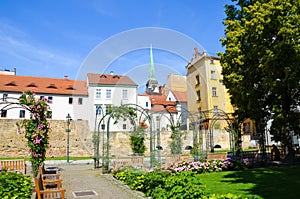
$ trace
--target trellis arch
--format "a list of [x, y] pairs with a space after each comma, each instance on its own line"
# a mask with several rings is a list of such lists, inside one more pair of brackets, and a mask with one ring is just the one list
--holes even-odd
[[[150, 115], [148, 114], [147, 110], [140, 106], [136, 104], [125, 104], [114, 108], [111, 112], [107, 114], [102, 116], [102, 117], [98, 123], [97, 128], [97, 134], [99, 137], [100, 133], [100, 127], [103, 123], [106, 118], [106, 124], [107, 126], [106, 131], [106, 135], [104, 134], [105, 132], [103, 131], [103, 139], [102, 137], [103, 151], [102, 164], [104, 173], [109, 171], [110, 147], [110, 122], [112, 118], [117, 116], [117, 114], [121, 112], [119, 111], [124, 111], [128, 114], [126, 118], [127, 121], [129, 119], [135, 130], [138, 123], [142, 122], [148, 121], [149, 125], [150, 141], [150, 167], [153, 167], [154, 165], [155, 158], [154, 139], [152, 128], [152, 119]], [[133, 115], [130, 115], [129, 111], [134, 111], [136, 114], [134, 118]], [[119, 117], [124, 119], [124, 115]], [[104, 141], [106, 139], [107, 143], [105, 145]]]
[[233, 152], [234, 150], [234, 141], [235, 143], [234, 136], [234, 132], [236, 132], [236, 131], [234, 123], [236, 122], [236, 118], [233, 117], [231, 113], [227, 113], [224, 111], [220, 109], [216, 110], [212, 109], [209, 110], [201, 112], [201, 122], [204, 128], [208, 130], [209, 138], [210, 139], [206, 139], [206, 151], [214, 152], [214, 139], [213, 141], [214, 135], [214, 126], [217, 121], [221, 120], [226, 122], [228, 126], [227, 128], [223, 128], [229, 133], [230, 139], [230, 147]]

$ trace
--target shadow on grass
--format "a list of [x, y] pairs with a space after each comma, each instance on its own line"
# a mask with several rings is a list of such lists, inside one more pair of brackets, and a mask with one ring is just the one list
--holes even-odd
[[254, 195], [258, 195], [266, 199], [293, 199], [300, 198], [300, 164], [295, 165], [285, 165], [261, 168], [238, 171], [224, 176], [223, 182], [230, 183], [252, 183], [256, 185], [248, 192]]

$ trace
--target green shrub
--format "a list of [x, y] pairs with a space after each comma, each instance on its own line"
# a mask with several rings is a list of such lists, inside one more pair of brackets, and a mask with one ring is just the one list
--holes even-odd
[[151, 196], [153, 191], [158, 187], [164, 184], [165, 184], [165, 179], [170, 176], [170, 173], [168, 172], [162, 172], [158, 170], [154, 171], [145, 173], [144, 182], [144, 186], [142, 190], [139, 190], [143, 192], [148, 196]]
[[17, 198], [20, 199], [31, 198], [33, 186], [30, 176], [27, 176], [23, 174], [20, 174], [12, 172], [0, 171], [0, 198], [5, 199], [13, 199]]
[[197, 178], [196, 174], [193, 172], [181, 172], [174, 174], [170, 175], [166, 178], [164, 183], [153, 190], [151, 197], [154, 199], [187, 199], [201, 198], [206, 194], [205, 192], [206, 186], [201, 183], [199, 178]]
[[144, 175], [145, 173], [139, 170], [132, 168], [126, 168], [125, 170], [117, 172], [114, 176], [117, 179], [123, 182], [128, 185], [131, 189], [136, 190], [142, 190], [144, 185]]

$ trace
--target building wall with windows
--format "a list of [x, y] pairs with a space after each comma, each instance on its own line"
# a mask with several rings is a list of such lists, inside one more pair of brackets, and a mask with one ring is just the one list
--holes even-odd
[[[223, 78], [221, 73], [222, 69], [219, 58], [206, 55], [206, 52], [200, 52], [195, 48], [193, 57], [190, 63], [186, 66], [187, 78], [187, 85], [188, 107], [189, 112], [200, 112], [209, 110], [213, 110], [213, 112], [218, 112], [216, 111], [221, 110], [228, 114], [233, 113], [233, 107], [230, 102], [230, 97], [227, 90], [223, 84]], [[226, 121], [218, 121], [216, 126], [219, 128], [222, 128], [226, 126]]]
[[49, 78], [37, 77], [10, 75], [5, 75], [0, 75], [0, 107], [1, 111], [0, 118], [5, 119], [18, 119], [23, 118], [27, 119], [30, 117], [30, 113], [26, 110], [17, 105], [19, 96], [20, 97], [24, 91], [31, 91], [35, 94], [37, 99], [46, 99], [50, 107], [49, 115], [49, 119], [58, 120], [64, 120], [69, 112], [73, 120], [87, 120], [87, 115], [84, 110], [87, 105], [88, 101], [88, 97], [86, 85], [86, 81], [81, 81], [69, 80], [67, 77], [59, 79], [60, 78]]
[[[90, 128], [92, 130], [98, 130], [99, 123], [104, 116], [111, 111], [113, 107], [128, 104], [137, 104], [137, 86], [128, 76], [124, 76], [111, 74], [95, 74], [89, 73], [87, 81], [88, 83], [89, 103], [90, 105], [87, 109], [89, 114]], [[129, 121], [124, 121], [122, 120], [115, 122], [114, 119], [111, 119], [110, 127], [110, 131], [128, 131], [132, 130]], [[105, 117], [103, 124], [105, 124], [105, 129], [100, 128], [100, 130], [106, 130], [107, 126], [107, 122], [108, 117]]]

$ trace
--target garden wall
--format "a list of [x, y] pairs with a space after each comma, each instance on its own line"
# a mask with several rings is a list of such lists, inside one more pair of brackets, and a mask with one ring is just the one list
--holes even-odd
[[[21, 120], [9, 119], [0, 119], [0, 157], [17, 157], [21, 158], [28, 157], [28, 149], [26, 146], [26, 141], [23, 134], [18, 133], [16, 123]], [[71, 130], [70, 135], [70, 156], [74, 157], [87, 156], [93, 157], [94, 155], [93, 133], [89, 129], [87, 121], [79, 120], [77, 121], [72, 121], [70, 126]], [[51, 148], [46, 152], [49, 158], [52, 154], [56, 157], [62, 157], [66, 156], [67, 133], [66, 132], [67, 126], [65, 121], [59, 120], [51, 120], [51, 130], [49, 142], [51, 144]], [[130, 132], [110, 132], [110, 154], [116, 156], [124, 156], [133, 155], [130, 146]], [[229, 134], [226, 132], [214, 130], [214, 145], [218, 144], [222, 146], [222, 149], [230, 149], [229, 138]], [[170, 149], [169, 145], [171, 133], [167, 131], [162, 131], [160, 134], [160, 144], [158, 144], [164, 148], [161, 152], [162, 155], [170, 155]], [[183, 136], [182, 153], [189, 153], [189, 151], [183, 149], [188, 145], [193, 146], [193, 132], [191, 131], [185, 133]], [[149, 156], [150, 140], [150, 136], [148, 132], [145, 143], [147, 148], [145, 155]], [[103, 132], [100, 132], [100, 145], [99, 152], [101, 156], [103, 144], [102, 143]], [[153, 134], [156, 146], [158, 145], [155, 131]], [[202, 134], [205, 141], [205, 135], [208, 135], [207, 131]], [[207, 143], [204, 141], [204, 150]], [[248, 146], [245, 142], [245, 146]], [[105, 133], [105, 138], [106, 136], [106, 130]]]

